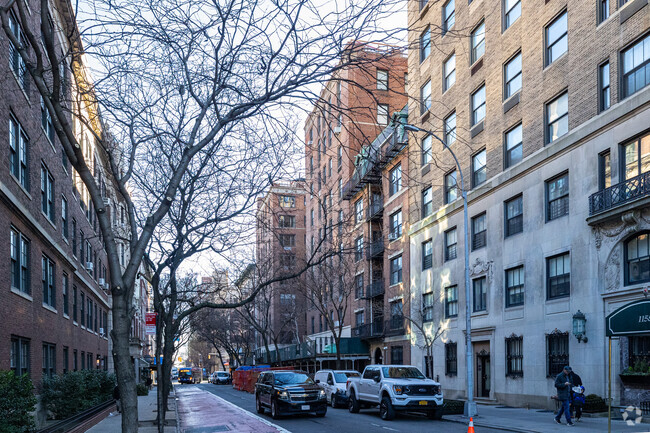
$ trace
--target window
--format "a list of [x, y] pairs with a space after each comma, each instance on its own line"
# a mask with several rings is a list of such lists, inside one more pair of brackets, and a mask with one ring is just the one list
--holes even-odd
[[69, 315], [69, 279], [68, 274], [64, 272], [62, 278], [62, 284], [63, 306], [63, 311], [64, 315]]
[[328, 176], [332, 177], [332, 159], [330, 158], [328, 162]]
[[523, 336], [513, 336], [505, 339], [506, 353], [506, 359], [507, 363], [506, 368], [506, 376], [513, 377], [523, 377]]
[[81, 326], [85, 328], [86, 321], [85, 302], [85, 294], [82, 292], [80, 296], [80, 310]]
[[627, 241], [625, 245], [625, 260], [626, 264], [625, 271], [625, 281], [626, 285], [630, 285], [650, 281], [650, 258], [649, 237], [648, 233], [642, 233]]
[[487, 281], [486, 277], [482, 277], [472, 281], [473, 285], [473, 312], [479, 312], [487, 310]]
[[[610, 73], [609, 62], [605, 62], [599, 66], [599, 107], [600, 111], [607, 110], [610, 106], [611, 102], [610, 95]], [[649, 44], [650, 47], [650, 41]]]
[[29, 242], [26, 237], [15, 229], [11, 227], [10, 234], [11, 262], [11, 284], [12, 288], [29, 295], [31, 292], [29, 277]]
[[556, 60], [568, 50], [567, 12], [565, 11], [545, 28], [546, 49], [546, 65], [548, 66]]
[[361, 236], [355, 239], [355, 262], [357, 262], [361, 260], [363, 256], [363, 236]]
[[599, 0], [599, 12], [598, 10], [599, 23], [603, 22], [604, 21], [609, 17], [610, 13], [609, 8], [610, 10], [609, 0]]
[[551, 257], [546, 259], [547, 265], [547, 295], [548, 299], [567, 297], [570, 295], [570, 257], [569, 253], [566, 253]]
[[610, 151], [608, 150], [599, 154], [599, 191], [611, 187], [611, 158]]
[[547, 208], [547, 222], [569, 214], [569, 176], [567, 172], [557, 177], [546, 182]]
[[431, 239], [430, 239], [422, 243], [422, 269], [424, 270], [432, 268], [433, 253], [432, 248], [433, 244]]
[[85, 370], [86, 369], [85, 364], [86, 359], [86, 355], [84, 351], [81, 351], [81, 370]]
[[311, 317], [311, 333], [314, 334], [315, 332], [315, 317]]
[[427, 30], [423, 32], [420, 36], [420, 62], [423, 62], [430, 55], [431, 45], [431, 31], [428, 27]]
[[504, 10], [505, 14], [504, 19], [504, 30], [509, 28], [521, 15], [521, 0], [505, 0], [504, 5]]
[[504, 78], [505, 82], [504, 95], [504, 99], [507, 99], [519, 91], [522, 86], [522, 58], [521, 53], [519, 53], [504, 65]]
[[650, 337], [646, 336], [632, 336], [628, 338], [628, 354], [629, 366], [633, 367], [639, 362], [645, 361], [646, 365], [650, 358]]
[[73, 317], [73, 321], [77, 323], [77, 311], [78, 307], [77, 298], [77, 293], [78, 291], [77, 287], [73, 285], [72, 299]]
[[547, 375], [550, 377], [554, 377], [560, 373], [566, 365], [569, 365], [569, 338], [568, 333], [557, 332], [552, 334], [548, 334], [546, 339], [547, 341]]
[[505, 237], [514, 235], [523, 231], [523, 196], [519, 196], [505, 202]]
[[457, 113], [453, 112], [445, 119], [444, 124], [444, 136], [445, 142], [448, 146], [452, 144], [456, 141], [456, 114]]
[[337, 158], [338, 168], [340, 169], [342, 166], [342, 161], [343, 151], [342, 146], [339, 146], [338, 149], [337, 154]]
[[482, 248], [486, 246], [486, 235], [487, 231], [486, 226], [486, 212], [472, 218], [471, 222], [472, 224], [471, 228], [472, 230], [472, 251]]
[[63, 349], [63, 374], [65, 374], [68, 372], [69, 360], [69, 348], [64, 346]]
[[457, 343], [450, 342], [445, 344], [445, 375], [450, 376], [455, 376], [457, 373]]
[[[10, 66], [20, 85], [27, 94], [29, 93], [29, 74], [22, 58], [15, 46], [10, 42], [9, 56], [10, 62]], [[8, 21], [10, 30], [17, 40], [19, 40], [23, 46], [28, 46], [27, 42], [23, 36], [21, 27], [13, 14], [9, 12], [8, 17]]]
[[445, 175], [445, 204], [448, 204], [452, 202], [457, 199], [458, 195], [456, 175], [456, 170], [454, 170], [449, 173]]
[[279, 196], [279, 205], [284, 208], [295, 208], [296, 206], [295, 196], [288, 196], [283, 195]]
[[547, 143], [551, 143], [568, 132], [568, 93], [564, 91], [564, 93], [546, 105]]
[[28, 140], [20, 124], [11, 116], [9, 126], [10, 156], [10, 173], [17, 179], [19, 183], [25, 190], [29, 190], [28, 160]]
[[622, 83], [623, 87], [622, 92], [622, 98], [629, 96], [650, 84], [650, 33], [622, 52], [622, 68], [623, 74]]
[[446, 288], [445, 289], [445, 318], [457, 317], [458, 313], [458, 293], [457, 286], [451, 286]]
[[386, 70], [377, 69], [377, 89], [380, 90], [388, 90], [388, 71]]
[[475, 63], [478, 60], [482, 57], [485, 51], [485, 23], [481, 21], [481, 24], [472, 32], [471, 37], [471, 64]]
[[41, 164], [41, 199], [42, 211], [50, 221], [54, 221], [54, 178], [45, 165]]
[[280, 215], [279, 218], [279, 224], [281, 228], [295, 228], [295, 216], [287, 215]]
[[506, 307], [518, 306], [524, 304], [524, 266], [522, 265], [505, 271]]
[[395, 240], [402, 237], [402, 214], [401, 210], [390, 215], [389, 220], [390, 227], [389, 240]]
[[390, 262], [390, 285], [398, 284], [402, 282], [402, 255], [391, 259]]
[[24, 374], [29, 374], [30, 370], [30, 340], [19, 337], [12, 336], [11, 341], [10, 368], [16, 376], [20, 376]]
[[49, 110], [45, 105], [43, 98], [41, 96], [40, 100], [41, 106], [41, 115], [42, 127], [44, 131], [46, 136], [53, 145], [54, 143], [54, 135], [55, 133], [52, 120], [51, 114]]
[[457, 258], [457, 231], [456, 227], [445, 231], [444, 242], [445, 240], [445, 261], [448, 261]]
[[422, 216], [423, 218], [428, 216], [432, 214], [433, 209], [432, 196], [432, 186], [422, 191]]
[[434, 320], [434, 293], [424, 293], [423, 296], [423, 313], [422, 311], [423, 317], [423, 322], [429, 322]]
[[420, 110], [421, 114], [426, 113], [431, 107], [432, 102], [431, 101], [431, 81], [429, 80], [420, 88]]
[[389, 106], [386, 104], [378, 104], [377, 109], [377, 123], [380, 125], [388, 125], [389, 115]]
[[394, 365], [402, 365], [403, 363], [403, 346], [392, 346], [391, 349], [391, 364]]
[[422, 164], [423, 166], [431, 162], [432, 158], [432, 135], [428, 135], [423, 138], [422, 143]]
[[622, 163], [621, 171], [624, 175], [624, 180], [628, 180], [641, 174], [650, 171], [650, 135], [645, 136], [625, 144], [620, 147], [621, 151], [620, 159]]
[[442, 30], [443, 34], [449, 31], [454, 26], [455, 22], [455, 0], [448, 0], [446, 4], [442, 7], [443, 19], [443, 23]]
[[510, 167], [520, 162], [523, 158], [522, 124], [521, 123], [516, 126], [505, 133], [505, 162], [506, 168]]
[[362, 274], [358, 274], [360, 275], [355, 276], [355, 298], [358, 299], [363, 298], [364, 294], [364, 275]]
[[296, 256], [293, 254], [281, 254], [280, 257], [280, 265], [284, 267], [285, 268], [291, 268], [295, 266], [296, 262]]
[[356, 327], [359, 327], [363, 325], [364, 323], [364, 312], [362, 311], [360, 311], [355, 313], [355, 323]]
[[483, 149], [472, 157], [472, 186], [475, 187], [485, 182], [487, 174], [486, 161], [486, 151], [487, 150]]
[[64, 195], [63, 197], [62, 195], [61, 208], [61, 216], [62, 236], [66, 239], [68, 239], [69, 234], [68, 225], [68, 204], [67, 200]]
[[455, 83], [456, 74], [455, 67], [456, 66], [455, 53], [454, 53], [445, 61], [443, 66], [444, 76], [444, 80], [443, 91], [445, 91], [452, 87]]
[[280, 245], [283, 247], [288, 248], [295, 247], [295, 235], [293, 234], [280, 234], [279, 237]]
[[360, 224], [363, 220], [363, 199], [360, 199], [355, 202], [355, 215], [354, 220], [355, 218], [355, 224]]
[[77, 223], [75, 218], [72, 218], [72, 250], [73, 256], [77, 257]]
[[401, 164], [400, 163], [389, 172], [389, 195], [391, 196], [395, 194], [401, 190], [402, 172]]
[[73, 371], [77, 371], [78, 369], [78, 353], [76, 349], [74, 350], [73, 351], [73, 356], [72, 360], [73, 364]]
[[479, 89], [474, 92], [471, 97], [472, 105], [472, 112], [471, 127], [477, 124], [483, 120], [485, 116], [486, 107], [485, 92], [485, 85], [482, 85]]
[[47, 377], [52, 378], [56, 373], [56, 346], [53, 344], [43, 343], [43, 358], [42, 363], [43, 377]]

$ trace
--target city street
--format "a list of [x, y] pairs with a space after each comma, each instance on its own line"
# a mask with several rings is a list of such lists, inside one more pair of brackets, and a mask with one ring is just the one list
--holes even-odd
[[[369, 409], [363, 410], [358, 414], [350, 414], [347, 409], [334, 409], [330, 407], [325, 418], [317, 418], [312, 415], [304, 415], [273, 420], [268, 411], [261, 417], [266, 421], [277, 425], [293, 433], [334, 433], [376, 431], [415, 433], [434, 431], [449, 433], [467, 433], [467, 425], [446, 421], [431, 421], [422, 416], [414, 415], [398, 415], [395, 420], [387, 422], [380, 419], [378, 409]], [[256, 416], [254, 395], [236, 390], [229, 386], [222, 386], [205, 384], [178, 386], [176, 388], [182, 400], [184, 393], [191, 392], [191, 388], [198, 387], [232, 403]], [[502, 430], [481, 428], [480, 433], [495, 433]]]

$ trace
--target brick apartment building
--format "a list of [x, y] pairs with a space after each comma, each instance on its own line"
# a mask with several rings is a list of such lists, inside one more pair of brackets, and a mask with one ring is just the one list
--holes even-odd
[[[369, 205], [368, 196], [362, 209], [356, 209], [349, 198], [344, 198], [345, 187], [352, 178], [355, 170], [355, 161], [363, 161], [363, 155], [358, 156], [364, 146], [368, 147], [389, 123], [391, 113], [398, 111], [406, 104], [405, 86], [406, 72], [406, 57], [394, 47], [359, 44], [350, 51], [355, 55], [362, 57], [368, 62], [359, 66], [344, 68], [327, 82], [316, 105], [305, 122], [307, 185], [309, 192], [306, 208], [307, 256], [335, 255], [310, 271], [306, 277], [307, 289], [311, 298], [307, 305], [307, 340], [316, 343], [314, 348], [319, 367], [332, 358], [335, 340], [332, 327], [344, 338], [352, 338], [351, 331], [361, 311], [365, 311], [365, 323], [370, 323], [373, 312], [378, 315], [378, 309], [371, 309], [367, 299], [356, 288], [355, 284], [370, 285], [372, 271], [376, 275], [383, 274], [382, 264], [375, 260], [367, 260], [363, 251], [374, 235], [385, 233], [375, 216], [367, 219], [364, 211]], [[347, 365], [359, 368], [370, 360], [370, 353], [366, 345], [351, 345], [343, 359], [362, 362]]]
[[[6, 293], [0, 307], [0, 368], [28, 374], [36, 386], [44, 377], [82, 369], [108, 369], [110, 361], [109, 335], [110, 321], [107, 276], [107, 262], [96, 217], [88, 192], [68, 161], [54, 132], [52, 120], [18, 54], [7, 37], [0, 39], [0, 84], [3, 96], [0, 101], [0, 136], [5, 137], [7, 145], [0, 169], [0, 232], [6, 236], [7, 246], [0, 258], [0, 265], [4, 275], [2, 290]], [[105, 166], [106, 160], [95, 144], [93, 136], [81, 123], [69, 119], [73, 124], [87, 162], [101, 186], [116, 226], [126, 226], [124, 209], [115, 197]], [[82, 79], [83, 66], [78, 58], [73, 69], [67, 60], [60, 66], [72, 80], [63, 87], [66, 98], [74, 99], [77, 81]], [[75, 33], [68, 26], [75, 21], [60, 15], [60, 11], [69, 10], [62, 4], [52, 10], [53, 26], [63, 34]], [[32, 4], [29, 27], [40, 30], [40, 4]], [[10, 13], [10, 26], [17, 36], [23, 31], [15, 13]], [[126, 248], [122, 245], [122, 264], [127, 257]], [[83, 106], [81, 111], [94, 110], [92, 106]], [[65, 47], [68, 41], [58, 40]]]
[[[439, 376], [448, 398], [466, 398], [465, 304], [470, 302], [475, 397], [510, 405], [550, 406], [554, 376], [568, 363], [580, 374], [589, 393], [606, 396], [608, 360], [605, 333], [605, 316], [624, 304], [643, 297], [642, 290], [650, 283], [648, 239], [650, 224], [647, 188], [639, 186], [647, 180], [650, 134], [650, 11], [646, 0], [619, 1], [551, 0], [539, 3], [506, 0], [497, 3], [480, 0], [469, 2], [412, 0], [408, 2], [409, 44], [409, 122], [439, 135], [459, 157], [468, 193], [470, 225], [470, 252], [463, 248], [463, 208], [458, 189], [460, 178], [452, 158], [434, 138], [421, 133], [410, 136], [422, 153], [409, 168], [409, 176], [418, 189], [411, 188], [410, 239], [411, 313], [429, 309], [426, 325], [430, 331], [443, 330], [434, 347], [434, 376]], [[614, 403], [637, 403], [648, 398], [647, 390], [621, 382], [617, 374], [650, 356], [650, 334], [613, 341]], [[464, 254], [470, 254], [471, 296], [465, 299]], [[586, 316], [586, 334], [573, 335], [573, 322], [579, 318], [578, 310]], [[415, 343], [410, 362], [423, 367], [425, 353]], [[416, 332], [414, 343], [422, 340]]]
[[[258, 199], [257, 206], [257, 239], [256, 264], [258, 274], [263, 281], [293, 273], [305, 264], [305, 185], [303, 179], [293, 181], [278, 181], [271, 186], [265, 196]], [[261, 325], [268, 330], [267, 345], [281, 347], [289, 344], [298, 343], [305, 330], [305, 300], [302, 277], [275, 282], [256, 298], [256, 314]], [[258, 334], [257, 348], [262, 348], [266, 346]]]

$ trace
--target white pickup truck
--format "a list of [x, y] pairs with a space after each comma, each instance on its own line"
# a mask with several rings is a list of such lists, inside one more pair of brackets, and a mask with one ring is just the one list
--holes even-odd
[[441, 419], [443, 412], [443, 397], [440, 384], [425, 377], [416, 367], [401, 365], [368, 365], [360, 378], [349, 378], [346, 385], [348, 397], [349, 410], [352, 414], [359, 412], [361, 406], [374, 406], [379, 405], [381, 418], [385, 420], [394, 419], [396, 411], [421, 412], [426, 414], [429, 419]]

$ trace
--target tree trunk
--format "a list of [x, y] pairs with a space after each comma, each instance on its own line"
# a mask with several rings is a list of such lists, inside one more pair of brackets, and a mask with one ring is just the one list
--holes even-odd
[[114, 349], [114, 361], [118, 384], [122, 409], [122, 433], [136, 433], [138, 430], [138, 411], [136, 386], [134, 366], [130, 356], [129, 343], [131, 320], [129, 313], [129, 303], [125, 295], [113, 296], [113, 325], [112, 334]]
[[164, 381], [163, 369], [161, 363], [162, 344], [163, 334], [163, 329], [162, 316], [159, 311], [156, 322], [156, 350], [154, 356], [157, 369], [157, 413], [156, 420], [157, 428], [159, 433], [164, 433], [164, 423], [165, 419], [164, 402], [164, 389], [163, 385]]

